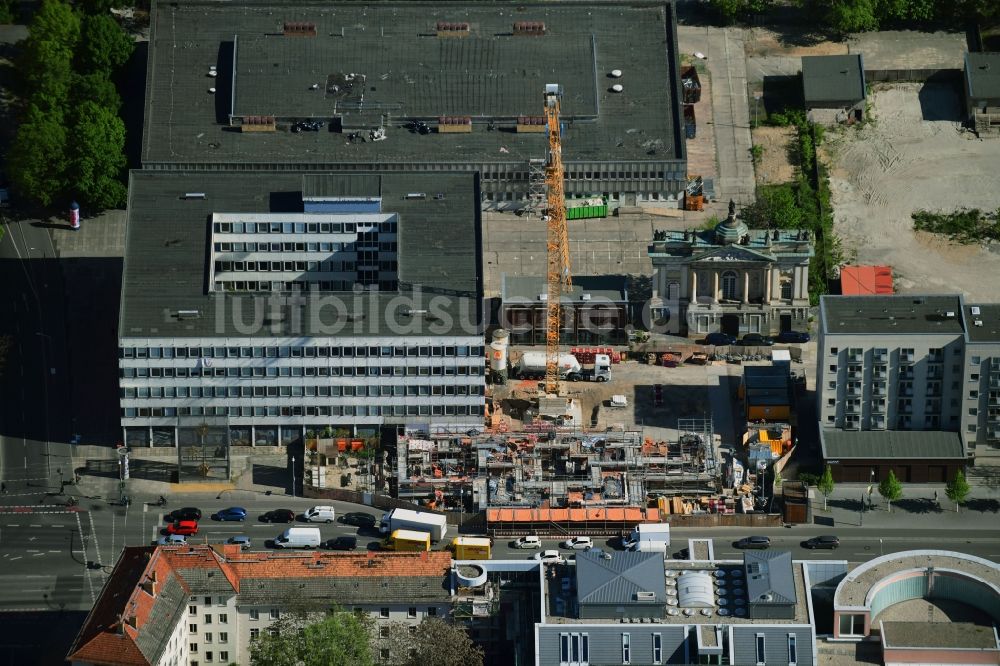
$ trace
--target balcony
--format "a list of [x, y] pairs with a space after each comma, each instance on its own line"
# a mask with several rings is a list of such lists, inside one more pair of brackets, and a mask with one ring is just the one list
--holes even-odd
[[850, 351], [848, 354], [848, 362], [853, 363], [863, 363], [863, 352], [859, 351]]
[[902, 365], [912, 365], [915, 361], [915, 356], [911, 354], [900, 354], [899, 359], [899, 363]]
[[854, 414], [861, 414], [861, 401], [847, 401], [845, 405], [845, 413]]
[[883, 383], [873, 385], [872, 390], [872, 395], [876, 397], [887, 397], [887, 386]]
[[883, 353], [877, 353], [873, 355], [872, 360], [875, 365], [888, 365], [888, 355]]
[[871, 409], [873, 413], [880, 413], [884, 414], [886, 411], [886, 400], [877, 400], [872, 402]]

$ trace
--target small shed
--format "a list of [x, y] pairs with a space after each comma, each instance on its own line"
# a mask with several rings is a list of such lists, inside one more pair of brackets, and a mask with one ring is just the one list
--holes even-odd
[[964, 90], [969, 119], [978, 135], [988, 134], [1000, 137], [1000, 52], [965, 53], [964, 74]]
[[802, 56], [801, 65], [804, 103], [807, 110], [818, 109], [845, 109], [862, 108], [866, 97], [866, 86], [862, 54], [847, 55]]

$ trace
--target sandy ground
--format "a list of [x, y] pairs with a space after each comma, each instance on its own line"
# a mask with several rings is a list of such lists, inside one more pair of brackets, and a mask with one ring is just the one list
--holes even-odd
[[960, 291], [973, 300], [993, 301], [1000, 278], [1000, 247], [964, 246], [952, 244], [942, 238], [913, 230], [911, 212], [920, 209], [950, 211], [963, 207], [996, 208], [1000, 203], [997, 175], [1000, 171], [1000, 152], [996, 142], [980, 141], [960, 130], [960, 101], [956, 89], [946, 85], [901, 84], [877, 90], [873, 97], [874, 124], [829, 133], [827, 148], [830, 152], [832, 201], [835, 212], [835, 230], [841, 239], [846, 260], [864, 264], [889, 264], [894, 270], [897, 291], [936, 293]]
[[794, 168], [789, 161], [788, 154], [789, 146], [795, 135], [795, 129], [791, 127], [766, 127], [762, 126], [752, 130], [753, 145], [761, 145], [763, 149], [762, 158], [756, 166], [756, 181], [758, 185], [775, 184], [790, 182], [794, 177]]
[[821, 42], [807, 46], [799, 44], [789, 43], [779, 34], [766, 28], [757, 27], [749, 31], [749, 36], [745, 44], [746, 53], [748, 57], [765, 56], [787, 56], [820, 55], [840, 55], [848, 53], [848, 47], [846, 43], [832, 42]]
[[[706, 179], [716, 179], [718, 174], [714, 130], [714, 123], [710, 122], [712, 118], [712, 85], [710, 75], [706, 67], [701, 66], [698, 73], [702, 89], [700, 101], [694, 105], [697, 128], [695, 138], [686, 140], [686, 144], [688, 163], [688, 175], [700, 175]], [[692, 64], [686, 60], [685, 65]]]

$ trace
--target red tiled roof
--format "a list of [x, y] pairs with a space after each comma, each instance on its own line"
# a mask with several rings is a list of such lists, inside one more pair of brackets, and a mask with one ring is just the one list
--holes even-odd
[[863, 295], [890, 294], [894, 293], [893, 281], [891, 267], [885, 266], [843, 266], [841, 270], [841, 295]]
[[239, 593], [240, 577], [255, 578], [362, 577], [371, 575], [371, 560], [379, 561], [378, 577], [403, 577], [444, 576], [451, 567], [451, 553], [444, 551], [409, 553], [296, 553], [242, 552], [239, 546], [178, 545], [154, 547], [130, 547], [125, 549], [68, 655], [68, 659], [100, 664], [145, 665], [149, 663], [136, 644], [136, 637], [149, 618], [155, 599], [141, 586], [153, 580], [158, 588], [175, 575], [188, 593], [192, 591], [183, 574], [183, 570], [204, 569], [220, 571]]

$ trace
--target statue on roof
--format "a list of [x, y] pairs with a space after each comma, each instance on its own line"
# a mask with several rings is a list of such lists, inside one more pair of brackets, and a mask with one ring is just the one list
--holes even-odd
[[729, 203], [728, 214], [729, 218], [735, 218], [736, 206], [735, 202], [732, 198]]

